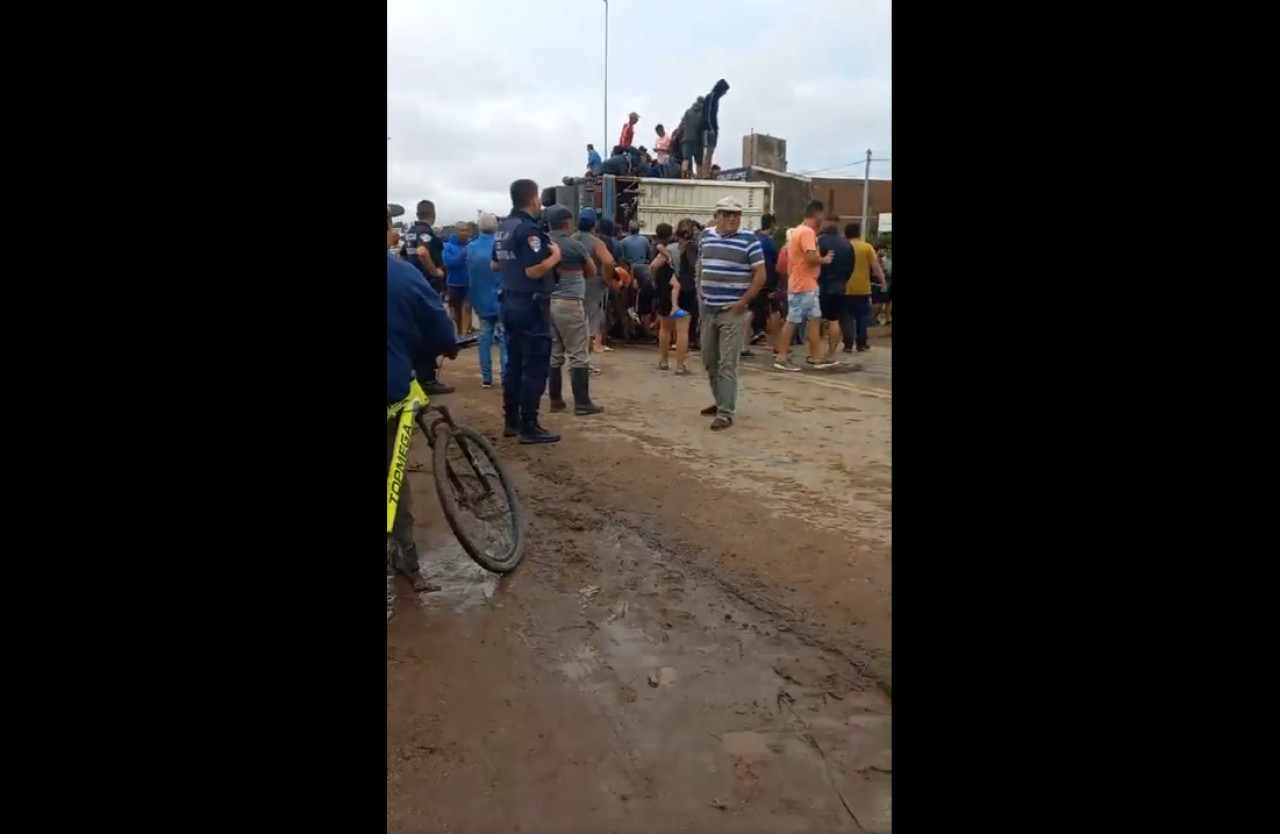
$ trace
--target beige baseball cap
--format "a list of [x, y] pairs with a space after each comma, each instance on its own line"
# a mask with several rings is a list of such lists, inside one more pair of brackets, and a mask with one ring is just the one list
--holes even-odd
[[715, 208], [716, 212], [737, 213], [742, 213], [742, 206], [737, 200], [731, 197], [725, 197], [718, 201]]

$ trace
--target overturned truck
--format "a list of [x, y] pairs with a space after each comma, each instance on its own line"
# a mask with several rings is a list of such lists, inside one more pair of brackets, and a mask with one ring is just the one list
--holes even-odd
[[619, 229], [625, 229], [632, 220], [637, 221], [642, 234], [653, 235], [658, 224], [667, 223], [673, 227], [686, 216], [704, 224], [710, 223], [717, 201], [732, 196], [743, 208], [742, 229], [750, 231], [759, 229], [762, 215], [772, 212], [771, 203], [772, 186], [767, 182], [723, 180], [691, 180], [607, 175], [568, 180], [570, 184], [544, 189], [544, 202], [555, 192], [554, 201], [566, 206], [576, 214], [584, 207], [592, 207], [602, 216], [612, 218]]

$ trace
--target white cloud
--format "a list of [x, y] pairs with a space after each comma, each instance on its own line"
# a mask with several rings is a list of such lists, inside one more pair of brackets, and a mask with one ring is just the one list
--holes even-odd
[[[513, 179], [530, 176], [544, 186], [583, 172], [586, 142], [603, 150], [613, 145], [628, 111], [638, 111], [637, 143], [652, 147], [657, 122], [672, 129], [690, 103], [723, 76], [732, 87], [721, 102], [718, 163], [731, 168], [741, 162], [741, 137], [753, 130], [787, 139], [789, 171], [826, 170], [859, 160], [870, 147], [878, 159], [891, 157], [890, 3], [886, 0], [764, 2], [721, 0], [691, 4], [668, 0], [611, 0], [609, 7], [609, 99], [606, 136], [603, 110], [604, 6], [602, 0], [543, 0], [535, 4], [507, 0], [454, 4], [388, 0], [388, 200], [411, 208], [421, 198], [435, 201], [440, 223], [472, 218], [477, 209], [503, 211], [509, 204], [507, 189]], [[873, 176], [890, 177], [891, 165], [874, 164]], [[836, 175], [862, 173], [860, 164], [830, 172]]]

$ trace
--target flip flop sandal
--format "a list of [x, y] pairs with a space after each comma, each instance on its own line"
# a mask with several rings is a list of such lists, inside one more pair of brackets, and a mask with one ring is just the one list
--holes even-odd
[[665, 371], [669, 369], [669, 365], [667, 361], [662, 361], [657, 365], [657, 369]]
[[674, 372], [675, 375], [681, 375], [679, 376], [689, 375], [690, 371], [684, 366], [679, 366]]
[[713, 431], [718, 431], [726, 429], [732, 426], [733, 423], [732, 418], [723, 416], [717, 416], [715, 420], [711, 423], [710, 428]]

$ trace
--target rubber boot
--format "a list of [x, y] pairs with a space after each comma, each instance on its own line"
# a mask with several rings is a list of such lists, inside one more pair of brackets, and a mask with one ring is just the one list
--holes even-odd
[[[550, 411], [555, 412], [565, 411], [566, 407], [566, 403], [563, 397], [563, 375], [561, 367], [553, 366], [552, 365], [548, 379], [548, 390], [550, 402]], [[575, 401], [577, 396], [575, 387]]]
[[589, 377], [590, 369], [586, 367], [570, 369], [571, 384], [574, 401], [574, 413], [578, 416], [583, 416], [602, 413], [604, 408], [593, 403], [589, 395]]
[[536, 419], [529, 421], [522, 421], [519, 433], [519, 443], [524, 444], [538, 444], [553, 443], [560, 440], [560, 434], [548, 431], [540, 426]]

